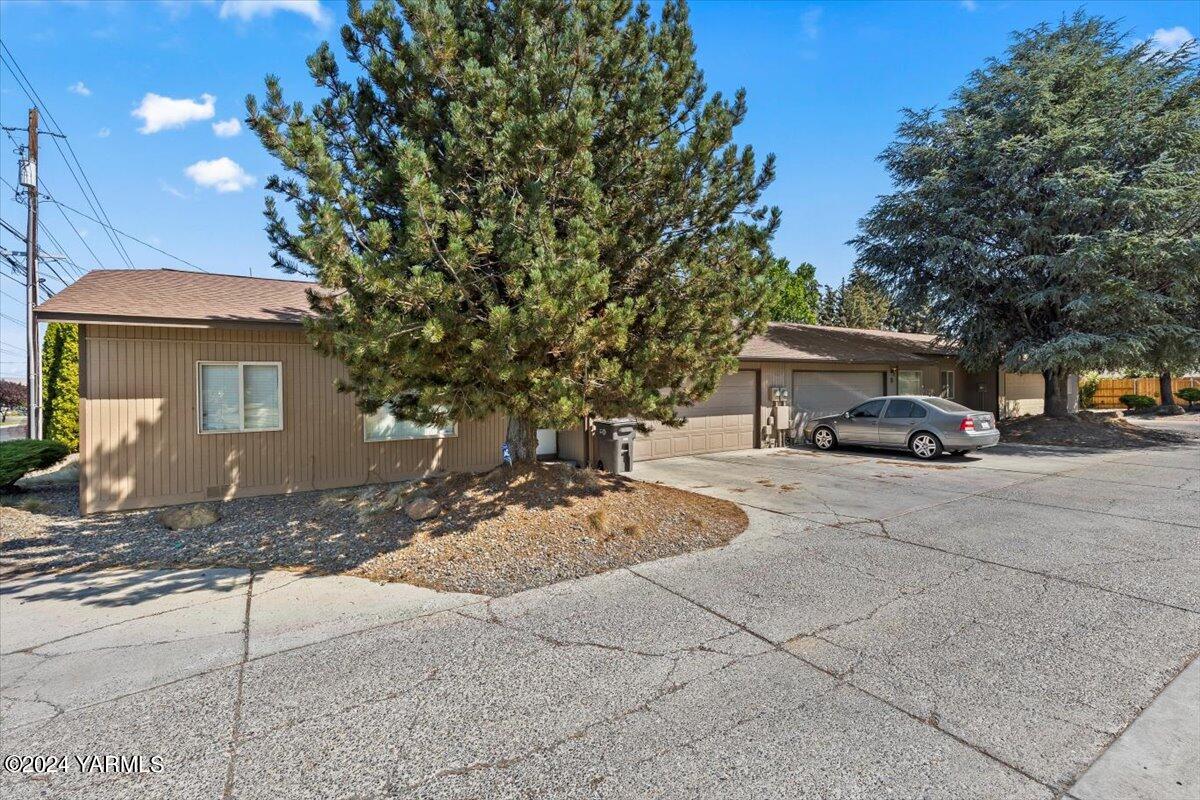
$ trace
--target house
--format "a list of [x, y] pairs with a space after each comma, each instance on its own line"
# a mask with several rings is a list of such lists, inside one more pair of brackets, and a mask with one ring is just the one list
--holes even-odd
[[[335, 385], [345, 368], [311, 348], [302, 329], [313, 283], [169, 270], [94, 270], [35, 309], [38, 320], [80, 324], [80, 499], [83, 513], [385, 482], [443, 471], [482, 471], [499, 463], [506, 422], [500, 415], [437, 428], [395, 419], [385, 410], [366, 416]], [[821, 412], [840, 411], [862, 398], [885, 393], [945, 393], [968, 405], [999, 412], [1014, 402], [1031, 411], [1042, 390], [1020, 377], [968, 373], [930, 336], [773, 323], [767, 333], [747, 343], [739, 371], [727, 377], [709, 400], [680, 411], [689, 421], [681, 428], [656, 427], [635, 443], [635, 458], [644, 459], [764, 446], [773, 409], [772, 388], [787, 387], [793, 408]], [[577, 431], [541, 432], [540, 442], [563, 458], [584, 459], [584, 436]]]

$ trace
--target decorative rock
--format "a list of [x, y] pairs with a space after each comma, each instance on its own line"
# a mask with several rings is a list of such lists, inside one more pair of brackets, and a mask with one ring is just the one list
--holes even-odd
[[405, 501], [412, 493], [416, 488], [415, 484], [409, 482], [405, 482], [394, 485], [385, 493], [382, 501], [385, 506], [398, 509], [402, 507]]
[[1163, 416], [1170, 415], [1178, 415], [1186, 413], [1185, 409], [1181, 406], [1172, 404], [1173, 405], [1163, 405], [1158, 407], [1156, 413]]
[[206, 526], [214, 523], [219, 520], [220, 516], [215, 506], [206, 504], [195, 504], [193, 505], [171, 507], [159, 511], [156, 518], [159, 523], [172, 530], [192, 529]]
[[404, 506], [404, 511], [411, 520], [418, 521], [428, 519], [437, 516], [441, 510], [441, 506], [438, 500], [422, 495], [409, 500]]

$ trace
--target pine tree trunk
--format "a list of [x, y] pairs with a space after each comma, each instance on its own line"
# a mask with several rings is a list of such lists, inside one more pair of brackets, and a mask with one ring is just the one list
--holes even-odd
[[1042, 374], [1045, 382], [1044, 405], [1044, 415], [1051, 417], [1064, 417], [1069, 415], [1068, 388], [1068, 376], [1066, 371], [1062, 369], [1044, 370]]
[[1170, 371], [1164, 371], [1159, 375], [1160, 387], [1161, 405], [1166, 406], [1177, 405], [1173, 395], [1172, 376]]
[[536, 461], [537, 442], [536, 430], [536, 424], [526, 419], [508, 416], [506, 440], [513, 463], [528, 463]]

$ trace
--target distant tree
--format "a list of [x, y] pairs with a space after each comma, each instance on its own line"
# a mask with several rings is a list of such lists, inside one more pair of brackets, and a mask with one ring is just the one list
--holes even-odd
[[1043, 374], [1047, 415], [1067, 414], [1066, 384], [1070, 372], [1142, 361], [1159, 336], [1197, 330], [1200, 320], [1181, 321], [1172, 311], [1177, 292], [1195, 291], [1200, 255], [1200, 123], [1200, 93], [1195, 40], [1172, 53], [1155, 52], [1144, 42], [1127, 49], [1114, 24], [1080, 13], [1056, 26], [1042, 25], [1018, 34], [1004, 59], [994, 59], [970, 76], [946, 111], [906, 111], [895, 142], [881, 155], [898, 189], [878, 202], [860, 224], [856, 263], [880, 279], [899, 304], [909, 309], [931, 308], [941, 333], [959, 342], [968, 365], [982, 369], [999, 359], [1006, 369]]
[[890, 314], [891, 302], [889, 296], [876, 279], [856, 267], [852, 271], [849, 279], [842, 288], [841, 307], [842, 323], [845, 327], [869, 329], [885, 329]]
[[844, 279], [837, 289], [826, 284], [821, 291], [818, 313], [818, 320], [821, 325], [844, 327], [844, 317], [842, 309], [842, 295], [845, 285]]
[[79, 449], [79, 357], [78, 326], [71, 323], [52, 322], [48, 324], [43, 344], [42, 363], [43, 403], [43, 438], [61, 443], [73, 452]]
[[508, 442], [516, 461], [535, 458], [537, 428], [574, 426], [585, 415], [640, 417], [679, 425], [675, 408], [705, 398], [736, 365], [741, 346], [764, 325], [768, 271], [776, 261], [768, 244], [779, 223], [779, 211], [759, 203], [775, 172], [771, 156], [758, 168], [753, 150], [733, 144], [733, 132], [748, 113], [742, 91], [731, 100], [709, 90], [698, 67], [685, 4], [667, 0], [655, 25], [647, 3], [522, 0], [381, 0], [368, 8], [351, 1], [341, 39], [354, 74], [347, 76], [327, 43], [308, 59], [309, 72], [324, 95], [310, 110], [285, 101], [277, 78], [268, 76], [264, 102], [248, 97], [248, 123], [285, 171], [266, 185], [292, 207], [294, 226], [270, 196], [265, 213], [278, 267], [314, 275], [336, 293], [314, 294], [310, 336], [321, 351], [346, 363], [348, 378], [340, 387], [356, 394], [364, 411], [386, 404], [400, 416], [430, 423], [502, 413], [508, 417]]
[[849, 280], [843, 279], [838, 287], [825, 286], [821, 296], [818, 315], [821, 324], [839, 327], [874, 329], [886, 328], [891, 312], [891, 304], [888, 296], [877, 280], [856, 267], [851, 272]]
[[0, 380], [0, 421], [7, 421], [7, 417], [10, 412], [25, 408], [28, 402], [27, 387], [23, 384], [8, 380]]
[[770, 321], [812, 324], [817, 322], [820, 301], [819, 286], [815, 277], [815, 267], [807, 262], [799, 263], [793, 271], [786, 259], [778, 258], [768, 273], [769, 286], [768, 291], [770, 299], [767, 305], [766, 315]]

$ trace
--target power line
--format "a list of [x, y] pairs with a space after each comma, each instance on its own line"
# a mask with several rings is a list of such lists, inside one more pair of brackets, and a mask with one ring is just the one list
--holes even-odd
[[[115, 233], [191, 267], [202, 272], [210, 271], [192, 262], [177, 256], [116, 228], [108, 226]], [[69, 205], [58, 200], [52, 196], [47, 196], [47, 201], [54, 205], [59, 206], [97, 224], [105, 225], [105, 223]]]
[[[61, 127], [21, 68], [15, 57], [6, 45], [0, 40], [0, 47], [8, 57], [7, 61], [0, 57], [28, 98], [44, 112], [66, 144], [66, 153], [56, 137], [52, 137], [52, 141], [92, 211], [104, 219], [106, 224], [111, 228], [111, 221], [75, 152]], [[133, 261], [118, 239], [107, 229], [106, 234], [120, 256], [130, 268], [134, 268]], [[78, 175], [72, 164], [72, 160], [78, 169]], [[69, 151], [70, 159], [66, 158]]]

